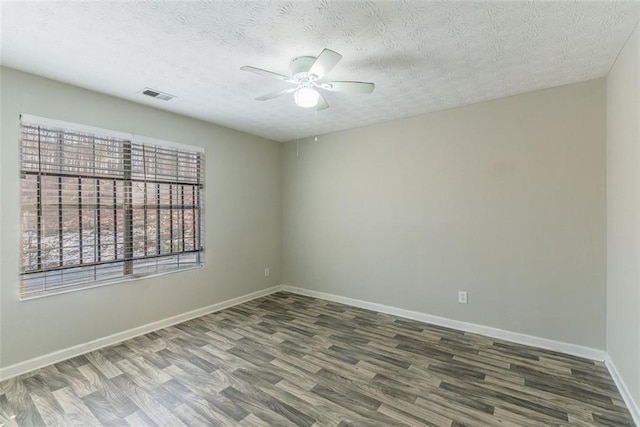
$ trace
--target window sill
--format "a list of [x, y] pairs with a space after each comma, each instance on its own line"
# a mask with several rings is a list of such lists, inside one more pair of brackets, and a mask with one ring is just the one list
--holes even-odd
[[41, 292], [37, 292], [17, 297], [21, 302], [74, 292], [92, 289], [100, 287], [118, 284], [161, 277], [162, 276], [194, 270], [198, 270], [204, 268], [204, 264], [199, 266], [190, 266], [169, 271], [163, 271], [158, 273], [148, 274], [140, 274], [101, 281], [93, 282], [89, 285], [85, 284], [74, 285], [66, 287], [60, 287], [60, 289], [45, 291]]

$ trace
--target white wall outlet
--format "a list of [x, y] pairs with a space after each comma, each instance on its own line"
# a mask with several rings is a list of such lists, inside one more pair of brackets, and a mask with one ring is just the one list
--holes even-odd
[[270, 270], [268, 267], [264, 269], [264, 277], [269, 277], [270, 275]]
[[459, 291], [458, 294], [458, 302], [462, 304], [467, 304], [468, 302], [467, 296], [467, 292], [465, 291]]

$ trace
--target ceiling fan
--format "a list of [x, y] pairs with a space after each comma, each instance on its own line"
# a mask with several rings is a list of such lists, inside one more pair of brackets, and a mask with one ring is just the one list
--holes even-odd
[[264, 95], [255, 99], [264, 101], [288, 94], [293, 93], [296, 105], [305, 108], [316, 107], [317, 111], [330, 107], [324, 98], [316, 89], [338, 92], [368, 94], [374, 90], [376, 84], [367, 82], [347, 81], [339, 81], [319, 82], [323, 77], [336, 66], [343, 56], [336, 52], [325, 48], [318, 57], [303, 56], [293, 59], [291, 63], [291, 77], [251, 66], [243, 66], [240, 70], [278, 79], [295, 86]]

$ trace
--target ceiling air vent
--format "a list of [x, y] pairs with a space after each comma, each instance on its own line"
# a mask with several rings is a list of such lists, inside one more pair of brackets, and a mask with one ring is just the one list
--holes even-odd
[[141, 94], [152, 97], [158, 99], [166, 101], [173, 99], [175, 96], [155, 90], [147, 87], [140, 91]]

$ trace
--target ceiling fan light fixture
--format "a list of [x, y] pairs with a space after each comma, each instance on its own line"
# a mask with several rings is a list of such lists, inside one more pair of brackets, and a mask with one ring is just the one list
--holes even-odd
[[302, 87], [294, 93], [294, 99], [297, 106], [304, 108], [309, 108], [316, 107], [318, 103], [319, 97], [319, 93], [311, 87]]

